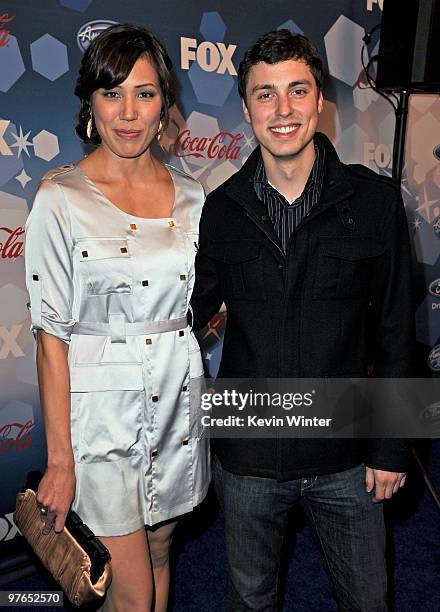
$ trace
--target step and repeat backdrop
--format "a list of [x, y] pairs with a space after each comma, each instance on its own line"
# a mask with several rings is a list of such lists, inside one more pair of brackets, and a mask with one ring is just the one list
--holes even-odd
[[[78, 105], [73, 90], [82, 54], [92, 39], [112, 23], [132, 23], [146, 26], [160, 35], [173, 61], [179, 94], [166, 135], [161, 139], [162, 157], [202, 182], [207, 193], [239, 169], [256, 145], [248, 124], [244, 123], [236, 85], [236, 70], [246, 48], [263, 32], [284, 27], [307, 35], [314, 41], [325, 60], [328, 76], [324, 87], [325, 108], [321, 118], [321, 128], [331, 139], [346, 163], [363, 163], [382, 175], [391, 176], [392, 145], [395, 122], [393, 108], [367, 85], [360, 58], [364, 35], [381, 21], [382, 0], [296, 0], [288, 3], [283, 0], [160, 0], [156, 2], [104, 0], [15, 0], [11, 2], [0, 0], [0, 555], [14, 553], [17, 534], [12, 518], [15, 496], [30, 469], [45, 467], [44, 433], [34, 361], [36, 347], [30, 330], [24, 274], [24, 224], [41, 176], [52, 167], [75, 162], [87, 153], [73, 132]], [[420, 366], [433, 373], [440, 372], [440, 102], [438, 96], [418, 95], [411, 98], [404, 176], [402, 187], [414, 249], [414, 268], [417, 284], [417, 335]], [[217, 315], [201, 335], [205, 364], [211, 375], [217, 373], [226, 314]], [[378, 38], [365, 50], [365, 60], [377, 53]]]

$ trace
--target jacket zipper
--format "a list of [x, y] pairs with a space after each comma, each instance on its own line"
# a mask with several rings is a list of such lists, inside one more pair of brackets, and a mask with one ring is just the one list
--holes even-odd
[[[283, 346], [281, 334], [284, 329], [285, 321], [286, 288], [287, 286], [287, 260], [286, 255], [280, 246], [265, 230], [264, 226], [261, 225], [259, 218], [247, 212], [247, 215], [264, 234], [275, 247], [282, 257], [283, 261], [283, 292], [282, 325], [278, 326], [277, 339], [278, 345], [280, 348], [278, 355], [278, 371], [281, 375], [283, 371], [282, 365], [283, 351], [282, 346]], [[281, 473], [280, 466], [280, 443], [278, 435], [275, 440], [276, 445], [275, 447], [276, 463], [275, 468], [277, 476]]]

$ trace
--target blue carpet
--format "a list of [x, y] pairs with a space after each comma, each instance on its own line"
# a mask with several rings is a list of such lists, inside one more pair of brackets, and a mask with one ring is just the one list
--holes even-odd
[[[393, 601], [393, 607], [396, 612], [440, 612], [440, 514], [422, 480], [418, 470], [414, 469], [406, 486], [395, 499], [387, 503], [387, 519], [390, 535], [388, 546], [391, 572], [390, 589]], [[171, 595], [170, 612], [225, 612], [227, 581], [223, 521], [212, 492], [206, 502], [194, 513], [182, 519], [175, 537], [173, 560], [174, 583]], [[282, 573], [283, 612], [336, 612], [336, 606], [332, 600], [330, 582], [322, 566], [317, 545], [299, 514], [294, 511], [292, 525], [286, 544], [286, 553]], [[3, 586], [0, 590], [33, 590], [40, 591], [50, 588], [57, 589], [44, 574], [40, 573], [19, 581]], [[440, 442], [436, 441], [432, 447], [429, 459], [425, 456], [425, 463], [429, 462], [429, 473], [440, 491]], [[37, 608], [49, 612], [75, 609], [69, 607], [61, 608]]]

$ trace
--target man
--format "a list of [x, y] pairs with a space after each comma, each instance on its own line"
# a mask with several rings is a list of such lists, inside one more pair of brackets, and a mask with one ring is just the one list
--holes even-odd
[[[361, 166], [342, 165], [327, 137], [315, 132], [322, 107], [323, 65], [317, 51], [305, 37], [282, 30], [263, 35], [246, 53], [237, 73], [245, 120], [251, 124], [258, 145], [240, 171], [208, 196], [202, 215], [193, 304], [196, 329], [203, 327], [224, 301], [228, 315], [219, 377], [365, 377], [371, 359], [376, 377], [409, 376], [413, 336], [409, 240], [401, 194], [392, 182]], [[278, 569], [287, 511], [299, 499], [320, 544], [341, 611], [386, 611], [385, 535], [381, 500], [389, 498], [404, 484], [410, 448], [401, 440], [214, 439], [215, 483], [225, 513], [227, 549], [230, 574], [230, 611], [237, 612], [247, 610], [276, 611]]]

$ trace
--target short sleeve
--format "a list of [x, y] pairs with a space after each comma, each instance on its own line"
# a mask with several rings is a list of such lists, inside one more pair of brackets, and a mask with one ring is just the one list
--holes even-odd
[[25, 251], [26, 273], [26, 283], [30, 298], [30, 307], [33, 332], [40, 329], [65, 341], [69, 341], [74, 321], [72, 315], [73, 291], [73, 272], [72, 253], [73, 243], [71, 235], [69, 216], [61, 187], [51, 180], [43, 180], [35, 197], [34, 203], [26, 224], [26, 246]]

